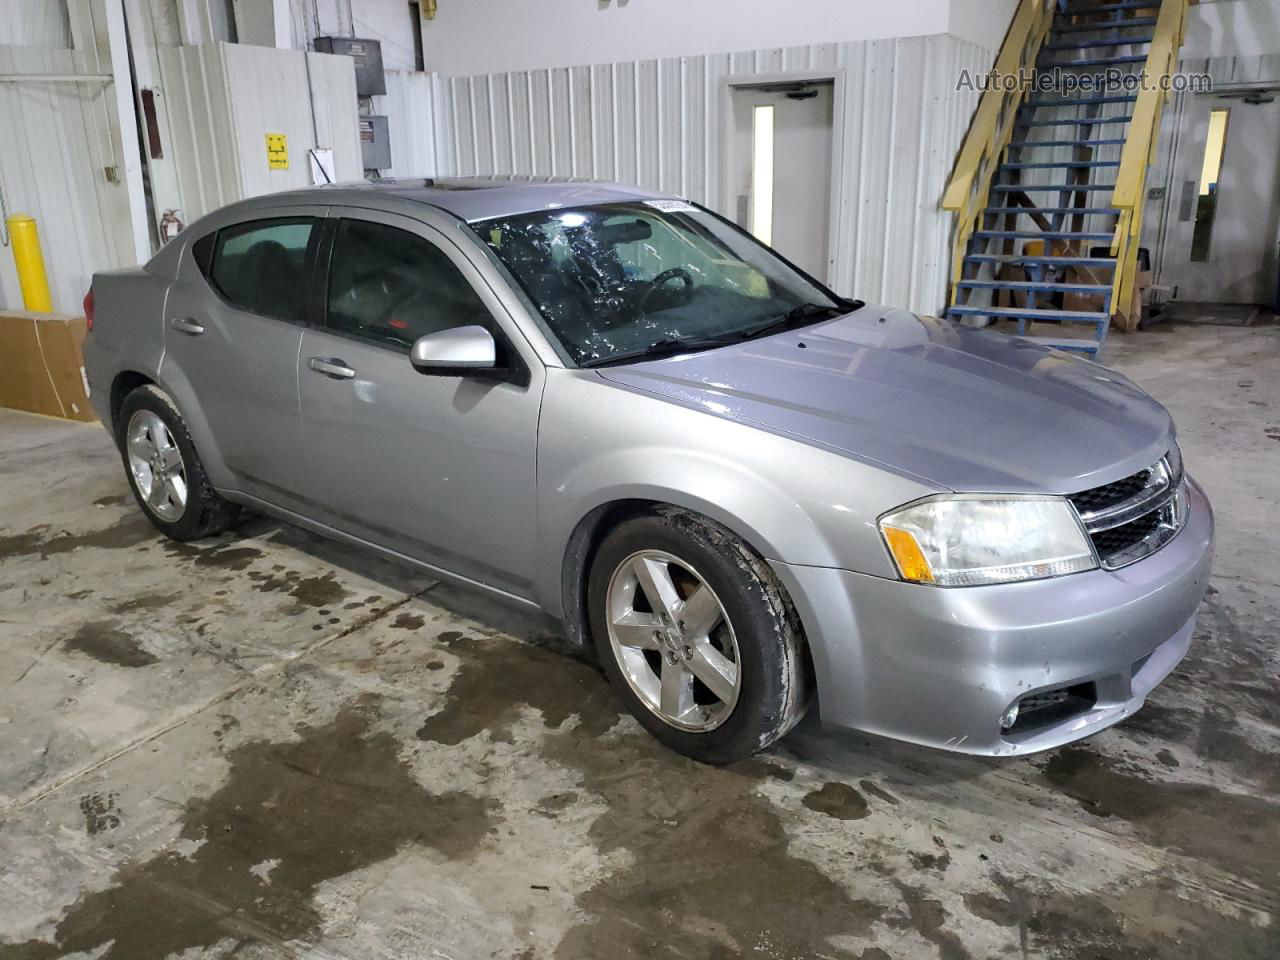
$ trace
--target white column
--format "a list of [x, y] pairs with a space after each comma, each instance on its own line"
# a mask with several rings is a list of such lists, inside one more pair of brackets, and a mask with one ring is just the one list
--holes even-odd
[[[290, 0], [271, 0], [274, 24], [275, 47], [283, 49], [291, 49], [293, 45], [293, 29]], [[305, 42], [302, 49], [306, 49]], [[304, 28], [303, 26], [305, 40], [305, 25]]]
[[123, 0], [104, 0], [106, 22], [113, 79], [112, 90], [115, 99], [123, 162], [124, 182], [128, 198], [133, 247], [138, 264], [145, 263], [152, 255], [144, 190], [134, 91], [129, 66], [128, 38], [126, 28]]

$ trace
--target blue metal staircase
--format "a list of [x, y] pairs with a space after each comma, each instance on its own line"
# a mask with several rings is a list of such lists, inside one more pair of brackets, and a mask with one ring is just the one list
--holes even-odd
[[[1109, 330], [1117, 260], [1109, 254], [1120, 210], [1108, 206], [1137, 97], [1123, 86], [1066, 93], [1061, 83], [1050, 93], [1027, 95], [1017, 112], [1012, 135], [991, 183], [989, 201], [968, 240], [959, 279], [953, 284], [948, 316], [970, 323], [1011, 320], [1019, 336], [1027, 335], [1032, 322], [1042, 327], [1032, 339], [1057, 348], [1097, 356]], [[1035, 62], [1036, 73], [1056, 72], [1064, 78], [1114, 71], [1114, 76], [1139, 72], [1146, 61], [1160, 0], [1071, 1], [1061, 5]]]

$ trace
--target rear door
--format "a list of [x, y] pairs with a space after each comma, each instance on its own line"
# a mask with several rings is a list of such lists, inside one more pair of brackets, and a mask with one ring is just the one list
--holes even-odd
[[[328, 265], [319, 322], [305, 331], [299, 356], [299, 384], [309, 463], [306, 496], [321, 503], [331, 525], [406, 555], [523, 597], [530, 597], [536, 526], [536, 438], [543, 379], [542, 366], [478, 271], [451, 240], [425, 223], [391, 213], [334, 208], [321, 258]], [[496, 338], [499, 360], [513, 371], [506, 376], [423, 376], [410, 364], [410, 345], [426, 333], [469, 324], [485, 325]]]
[[282, 506], [295, 509], [303, 502], [298, 493], [304, 455], [297, 384], [297, 359], [307, 312], [307, 295], [326, 208], [285, 207], [261, 209], [252, 220], [230, 225], [196, 239], [184, 256], [166, 302], [162, 375], [188, 419], [204, 429], [234, 488]]

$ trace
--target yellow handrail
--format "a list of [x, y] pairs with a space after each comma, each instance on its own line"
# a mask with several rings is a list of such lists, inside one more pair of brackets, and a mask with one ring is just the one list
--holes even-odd
[[[988, 205], [992, 180], [1014, 130], [1017, 112], [1027, 92], [1025, 83], [993, 83], [983, 93], [968, 132], [959, 152], [941, 203], [942, 208], [955, 213], [953, 243], [952, 286], [961, 279], [965, 250], [982, 212]], [[1056, 7], [1054, 0], [1021, 0], [994, 65], [993, 72], [1000, 78], [1020, 78], [1032, 73], [1041, 46], [1050, 29]]]
[[1154, 157], [1159, 121], [1168, 92], [1166, 78], [1171, 76], [1175, 68], [1185, 29], [1188, 0], [1162, 0], [1147, 59], [1143, 68], [1143, 85], [1138, 93], [1124, 146], [1110, 205], [1120, 211], [1111, 246], [1111, 252], [1116, 261], [1112, 293], [1112, 315], [1130, 317], [1141, 229], [1147, 171]]

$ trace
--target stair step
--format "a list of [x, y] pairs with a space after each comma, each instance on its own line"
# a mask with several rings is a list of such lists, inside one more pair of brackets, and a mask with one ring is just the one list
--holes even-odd
[[1103, 38], [1052, 44], [1047, 44], [1041, 48], [1046, 51], [1060, 51], [1132, 44], [1139, 44], [1150, 43], [1153, 39], [1152, 35], [1137, 37]]
[[1113, 237], [1113, 232], [1080, 232], [1058, 231], [1022, 231], [978, 230], [973, 233], [974, 237], [989, 239], [996, 238], [1059, 239], [1110, 241]]
[[1103, 312], [1067, 311], [1050, 309], [959, 305], [948, 308], [948, 315], [967, 316], [986, 316], [1003, 319], [1047, 320], [1078, 323], [1103, 324], [1109, 322], [1109, 313]]
[[1028, 100], [1022, 105], [1022, 109], [1031, 108], [1059, 108], [1084, 105], [1096, 105], [1116, 103], [1132, 103], [1137, 101], [1137, 95], [1117, 95], [1115, 96], [1102, 96], [1078, 98], [1059, 98], [1055, 99], [1039, 98]]
[[1047, 191], [1070, 192], [1094, 192], [1114, 189], [1115, 184], [1048, 184], [1044, 185], [1022, 184], [998, 184], [991, 187], [991, 191], [1004, 193], [1017, 192], [1040, 192]]
[[1040, 68], [1055, 68], [1066, 69], [1100, 67], [1142, 63], [1145, 63], [1148, 58], [1144, 53], [1137, 55], [1128, 55], [1080, 60], [1047, 60], [1040, 63]]
[[1024, 149], [1063, 147], [1086, 147], [1118, 145], [1123, 145], [1127, 141], [1123, 138], [1113, 138], [1111, 139], [1052, 140], [1037, 141], [1033, 140], [1018, 140], [1012, 141], [1007, 145], [1011, 148]]
[[1114, 269], [1116, 260], [1108, 258], [1014, 255], [970, 254], [965, 257], [965, 262], [1023, 265], [1070, 266], [1083, 266]]
[[1130, 27], [1139, 27], [1156, 26], [1156, 17], [1136, 17], [1128, 19], [1103, 21], [1091, 23], [1064, 23], [1056, 24], [1053, 28], [1053, 33], [1094, 31]]
[[1063, 15], [1068, 17], [1092, 15], [1103, 12], [1113, 12], [1126, 10], [1159, 7], [1159, 0], [1115, 0], [1115, 2], [1108, 2], [1070, 7], [1064, 11]]
[[1127, 123], [1132, 119], [1132, 115], [1120, 115], [1111, 117], [1082, 118], [1063, 118], [1043, 120], [1031, 120], [1018, 122], [1017, 127], [1040, 127], [1066, 125], [1088, 126], [1098, 124]]
[[1001, 165], [1002, 169], [1016, 170], [1023, 169], [1055, 169], [1070, 168], [1074, 169], [1115, 168], [1120, 167], [1120, 161], [1073, 160], [1065, 161], [1007, 162]]
[[1044, 336], [1022, 336], [1021, 339], [1043, 346], [1069, 352], [1076, 352], [1092, 354], [1096, 356], [1102, 348], [1102, 340], [1095, 340], [1064, 338]]
[[1114, 215], [1120, 212], [1118, 208], [1102, 207], [988, 207], [984, 209], [984, 213], [990, 215], [1029, 215], [1034, 213], [1047, 214]]
[[1029, 292], [1099, 294], [1110, 295], [1113, 287], [1104, 285], [1066, 283], [1039, 283], [1028, 281], [967, 280], [961, 280], [954, 285], [963, 288], [1024, 291]]

